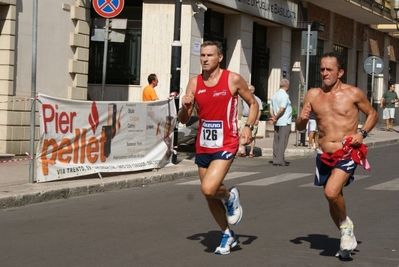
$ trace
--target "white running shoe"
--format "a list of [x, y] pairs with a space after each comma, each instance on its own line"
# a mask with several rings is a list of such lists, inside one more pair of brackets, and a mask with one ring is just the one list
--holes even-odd
[[340, 250], [343, 251], [351, 251], [355, 249], [357, 245], [357, 242], [354, 233], [354, 225], [352, 221], [351, 221], [348, 216], [347, 219], [348, 223], [345, 225], [341, 225], [340, 228], [341, 237], [340, 242]]
[[232, 230], [230, 230], [231, 234], [232, 235], [230, 235], [223, 233], [222, 236], [222, 240], [220, 246], [216, 248], [215, 252], [213, 253], [218, 254], [225, 255], [230, 253], [230, 249], [236, 246], [238, 242], [238, 240]]
[[234, 198], [230, 201], [225, 203], [226, 208], [227, 212], [227, 219], [229, 224], [234, 225], [239, 223], [242, 217], [243, 212], [242, 207], [240, 203], [240, 195], [239, 191], [236, 187], [232, 187], [229, 191], [229, 192], [234, 194]]

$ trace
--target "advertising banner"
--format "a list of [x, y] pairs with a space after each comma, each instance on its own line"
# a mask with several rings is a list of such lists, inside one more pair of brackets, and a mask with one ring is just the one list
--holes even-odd
[[39, 94], [38, 99], [40, 106], [39, 110], [40, 128], [40, 139], [36, 155], [37, 171], [37, 182], [44, 182], [103, 172], [122, 172], [142, 170], [163, 167], [170, 162], [172, 152], [173, 132], [176, 121], [176, 109], [174, 100], [163, 100], [148, 102], [134, 102], [118, 101], [110, 102], [80, 101], [57, 98]]

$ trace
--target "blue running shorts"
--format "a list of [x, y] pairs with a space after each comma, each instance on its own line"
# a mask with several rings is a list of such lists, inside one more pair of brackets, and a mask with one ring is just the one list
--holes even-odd
[[235, 156], [233, 153], [226, 151], [220, 151], [215, 153], [209, 154], [197, 154], [195, 158], [195, 164], [199, 165], [197, 166], [206, 168], [210, 166], [211, 161], [220, 159], [225, 160], [229, 160]]
[[330, 166], [326, 164], [323, 163], [320, 158], [322, 154], [318, 153], [316, 159], [316, 170], [314, 182], [314, 185], [318, 186], [322, 186], [326, 185], [328, 179], [331, 174], [332, 170], [336, 168], [343, 170], [345, 172], [350, 174], [350, 176], [345, 186], [349, 185], [354, 179], [353, 175], [357, 166], [357, 165], [352, 159], [344, 160], [339, 161], [335, 166]]

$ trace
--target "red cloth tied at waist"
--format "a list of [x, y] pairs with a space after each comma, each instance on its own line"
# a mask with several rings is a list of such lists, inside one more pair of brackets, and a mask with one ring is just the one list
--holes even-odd
[[335, 166], [338, 161], [350, 159], [354, 160], [355, 163], [362, 166], [369, 171], [370, 167], [369, 163], [366, 158], [367, 152], [367, 145], [362, 143], [360, 146], [354, 147], [350, 144], [353, 138], [349, 136], [344, 142], [343, 140], [343, 145], [342, 149], [340, 149], [331, 154], [323, 153], [320, 158], [324, 164], [331, 166]]

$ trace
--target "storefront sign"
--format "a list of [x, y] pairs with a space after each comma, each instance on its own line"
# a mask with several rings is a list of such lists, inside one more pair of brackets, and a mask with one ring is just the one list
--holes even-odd
[[37, 169], [37, 182], [43, 182], [103, 172], [120, 172], [141, 170], [164, 167], [170, 160], [173, 136], [173, 131], [176, 121], [176, 109], [174, 101], [166, 100], [147, 102], [125, 102], [119, 101], [113, 102], [77, 101], [52, 97], [40, 94], [38, 100], [40, 104], [40, 139], [36, 155]]
[[295, 28], [297, 27], [297, 23], [298, 5], [289, 1], [279, 0], [215, 0], [211, 0], [208, 2], [214, 2], [237, 10], [246, 13], [260, 17]]

